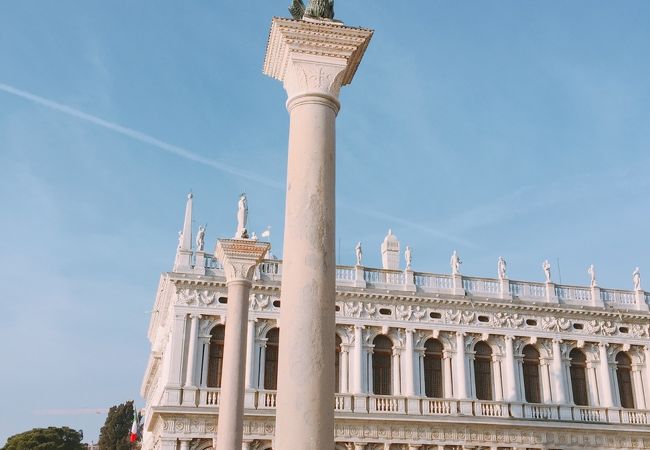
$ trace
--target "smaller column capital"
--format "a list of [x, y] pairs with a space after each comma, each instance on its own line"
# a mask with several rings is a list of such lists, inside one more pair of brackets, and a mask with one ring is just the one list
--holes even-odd
[[264, 257], [270, 247], [269, 243], [246, 239], [219, 239], [217, 245], [215, 254], [224, 267], [225, 275], [228, 283], [235, 281], [241, 281], [252, 282], [255, 267]]

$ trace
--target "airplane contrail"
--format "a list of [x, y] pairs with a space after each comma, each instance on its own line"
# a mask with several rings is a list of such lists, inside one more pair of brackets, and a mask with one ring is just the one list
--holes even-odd
[[[69, 106], [0, 82], [0, 91], [19, 97], [45, 107], [68, 115], [128, 137], [179, 157], [211, 167], [226, 173], [246, 179], [280, 190], [284, 190], [284, 184], [263, 176], [230, 166], [215, 160], [204, 157], [187, 149], [160, 140], [152, 136], [101, 118]], [[425, 225], [394, 217], [381, 212], [364, 209], [343, 201], [338, 203], [340, 207], [346, 208], [371, 217], [385, 219], [423, 231], [438, 238], [465, 245], [473, 245], [463, 239]]]
[[184, 148], [162, 141], [142, 132], [103, 119], [58, 102], [42, 97], [0, 82], [0, 90], [48, 108], [68, 115], [104, 128], [157, 148], [168, 153], [211, 167], [226, 173], [250, 180], [277, 189], [283, 189], [283, 184], [265, 177], [233, 167], [215, 160], [205, 157]]

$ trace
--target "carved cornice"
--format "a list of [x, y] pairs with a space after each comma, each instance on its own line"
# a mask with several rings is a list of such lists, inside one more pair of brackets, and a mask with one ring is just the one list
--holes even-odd
[[[266, 75], [284, 82], [291, 97], [305, 88], [337, 97], [340, 86], [350, 84], [372, 36], [373, 30], [350, 27], [334, 22], [314, 22], [281, 18], [275, 17], [272, 21], [266, 52], [263, 71]], [[305, 83], [290, 87], [286, 83]]]

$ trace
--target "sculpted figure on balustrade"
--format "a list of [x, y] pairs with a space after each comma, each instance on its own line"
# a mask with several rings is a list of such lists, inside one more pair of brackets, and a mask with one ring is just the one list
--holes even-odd
[[545, 276], [546, 283], [551, 283], [551, 266], [548, 260], [545, 260], [542, 265], [542, 266]]
[[497, 268], [498, 274], [498, 278], [499, 280], [503, 280], [507, 278], [507, 272], [506, 274], [507, 266], [505, 259], [501, 256], [498, 259]]
[[636, 267], [632, 275], [634, 287], [635, 292], [636, 291], [641, 291], [641, 280], [640, 271], [639, 267]]
[[454, 250], [450, 260], [450, 264], [452, 271], [452, 275], [459, 275], [460, 273], [460, 266], [462, 262], [457, 253], [456, 250]]

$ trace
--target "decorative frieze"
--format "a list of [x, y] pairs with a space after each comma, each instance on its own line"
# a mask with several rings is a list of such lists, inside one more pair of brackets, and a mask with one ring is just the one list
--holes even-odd
[[[624, 450], [650, 448], [650, 437], [643, 434], [626, 431], [598, 429], [554, 429], [525, 427], [476, 424], [462, 424], [438, 422], [432, 423], [398, 423], [358, 421], [348, 419], [337, 421], [335, 428], [335, 441], [340, 442], [364, 442], [370, 444], [385, 442], [400, 444], [433, 445], [438, 444], [456, 444], [490, 446], [510, 446], [579, 447], [593, 449], [619, 449]], [[161, 414], [159, 419], [161, 426], [160, 432], [165, 435], [181, 438], [188, 436], [198, 439], [210, 438], [216, 431], [217, 415]], [[245, 418], [244, 423], [244, 437], [251, 439], [272, 439], [275, 432], [275, 423], [273, 418], [263, 418]]]

